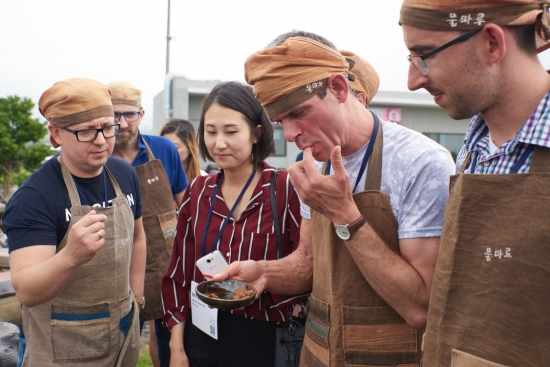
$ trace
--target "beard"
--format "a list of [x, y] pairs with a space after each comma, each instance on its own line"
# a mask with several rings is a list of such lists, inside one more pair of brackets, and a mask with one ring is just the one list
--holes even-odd
[[482, 112], [493, 104], [499, 98], [498, 93], [503, 87], [497, 78], [493, 75], [487, 72], [487, 68], [476, 56], [472, 47], [469, 51], [470, 58], [456, 74], [462, 76], [467, 79], [464, 81], [449, 82], [441, 89], [429, 86], [425, 88], [430, 94], [435, 95], [444, 93], [448, 101], [448, 106], [445, 107], [448, 115], [455, 120], [470, 119], [475, 115]]
[[449, 98], [452, 102], [453, 106], [448, 108], [447, 112], [450, 117], [455, 120], [470, 119], [476, 114], [480, 112], [481, 107], [477, 106], [477, 100], [470, 95], [456, 95], [450, 94]]
[[[137, 136], [137, 131], [133, 131], [129, 129], [123, 130], [121, 129], [118, 136], [116, 137], [115, 144], [119, 146], [126, 146], [130, 144], [134, 141]], [[120, 135], [120, 132], [127, 132], [130, 134], [126, 135]]]

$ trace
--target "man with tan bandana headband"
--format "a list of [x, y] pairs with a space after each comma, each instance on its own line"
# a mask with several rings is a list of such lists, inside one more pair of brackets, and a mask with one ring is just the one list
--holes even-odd
[[[349, 82], [352, 92], [362, 105], [367, 106], [375, 95], [378, 89], [380, 80], [378, 75], [370, 63], [369, 63], [361, 57], [349, 51], [339, 50], [340, 53], [347, 59], [348, 63], [353, 63], [353, 70], [354, 80]], [[297, 156], [296, 161], [301, 161], [303, 158], [303, 152], [301, 151]], [[332, 47], [329, 42], [324, 44]]]
[[141, 91], [130, 83], [119, 81], [108, 84], [115, 115], [120, 124], [120, 131], [116, 138], [113, 156], [123, 159], [134, 167], [140, 180], [143, 202], [143, 221], [147, 242], [147, 251], [145, 285], [143, 299], [138, 300], [141, 307], [140, 322], [150, 321], [151, 337], [150, 348], [154, 361], [158, 355], [160, 367], [168, 367], [170, 360], [170, 332], [162, 327], [162, 319], [163, 313], [160, 286], [171, 259], [176, 223], [176, 213], [174, 202], [179, 206], [188, 182], [176, 148], [169, 140], [163, 137], [141, 134], [139, 128], [145, 112], [141, 104]]
[[291, 255], [273, 264], [230, 264], [224, 275], [251, 282], [259, 278], [270, 288], [288, 294], [299, 294], [312, 289], [305, 337], [300, 366], [329, 366], [366, 365], [379, 366], [402, 365], [418, 366], [420, 361], [419, 341], [425, 324], [432, 276], [439, 245], [439, 237], [447, 195], [448, 177], [453, 168], [452, 160], [445, 149], [422, 135], [390, 122], [382, 121], [372, 113], [351, 93], [348, 80], [355, 80], [352, 64], [335, 49], [302, 34], [290, 34], [279, 42], [250, 56], [245, 64], [245, 77], [271, 120], [282, 124], [286, 139], [304, 150], [304, 159], [289, 168], [291, 179], [303, 202], [300, 247]]
[[119, 126], [113, 115], [110, 91], [105, 85], [89, 79], [70, 79], [56, 83], [43, 93], [38, 103], [40, 112], [49, 122], [50, 141], [54, 147], [61, 147], [61, 153], [43, 164], [22, 186], [8, 203], [3, 219], [9, 238], [12, 283], [23, 310], [19, 366], [119, 366], [134, 367], [138, 361], [139, 347], [138, 309], [135, 299], [143, 294], [145, 263], [145, 240], [141, 211], [141, 196], [138, 178], [130, 165], [121, 160], [110, 158]]
[[547, 196], [550, 185], [550, 77], [538, 60], [537, 53], [549, 47], [550, 1], [430, 0], [404, 0], [400, 17], [405, 44], [410, 51], [409, 88], [413, 90], [423, 88], [433, 95], [435, 101], [455, 119], [472, 118], [465, 137], [465, 144], [457, 158], [456, 175], [451, 178], [451, 188], [441, 240], [441, 247], [434, 279], [426, 334], [424, 340], [424, 367], [456, 366], [547, 366], [550, 360], [550, 319], [548, 309], [550, 302], [550, 225], [550, 201]]

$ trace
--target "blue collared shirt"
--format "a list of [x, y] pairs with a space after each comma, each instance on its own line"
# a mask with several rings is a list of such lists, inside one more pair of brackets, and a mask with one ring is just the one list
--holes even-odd
[[132, 167], [134, 167], [147, 163], [148, 159], [146, 148], [141, 138], [142, 138], [147, 142], [153, 153], [156, 159], [160, 159], [166, 171], [172, 190], [172, 194], [175, 195], [184, 191], [188, 185], [188, 180], [185, 173], [177, 150], [173, 143], [164, 137], [149, 135], [138, 133], [138, 145], [140, 151], [132, 163]]
[[[474, 173], [479, 174], [505, 174], [510, 173], [511, 168], [519, 159], [525, 150], [531, 145], [536, 145], [550, 148], [550, 91], [543, 98], [533, 113], [526, 121], [515, 137], [507, 142], [491, 154], [489, 148], [489, 130], [481, 114], [474, 116], [471, 121], [466, 134], [463, 146], [457, 157], [456, 171], [459, 172], [468, 152], [472, 153], [472, 159], [477, 158], [477, 165]], [[526, 161], [519, 169], [518, 173], [524, 173], [528, 172], [533, 156], [532, 152]], [[471, 161], [463, 173], [470, 173]]]

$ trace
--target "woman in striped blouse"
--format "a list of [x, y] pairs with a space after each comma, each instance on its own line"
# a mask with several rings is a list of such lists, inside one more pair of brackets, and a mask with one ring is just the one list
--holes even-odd
[[[199, 147], [202, 158], [215, 162], [222, 170], [216, 174], [197, 177], [186, 189], [180, 210], [171, 263], [163, 280], [162, 289], [165, 314], [164, 321], [172, 330], [170, 345], [171, 353], [171, 366], [234, 366], [245, 367], [272, 366], [274, 362], [275, 327], [288, 325], [288, 317], [293, 305], [305, 299], [304, 295], [289, 295], [287, 290], [273, 294], [266, 283], [259, 280], [252, 283], [257, 289], [259, 298], [243, 309], [232, 311], [219, 310], [216, 322], [211, 325], [219, 331], [217, 341], [192, 324], [192, 318], [202, 316], [191, 314], [191, 285], [206, 280], [196, 266], [196, 260], [218, 249], [228, 262], [256, 268], [268, 264], [285, 262], [277, 259], [277, 246], [274, 224], [281, 228], [284, 256], [292, 254], [299, 245], [299, 227], [301, 220], [298, 196], [290, 182], [286, 171], [278, 171], [276, 178], [276, 203], [270, 201], [271, 176], [277, 171], [263, 161], [274, 150], [273, 129], [251, 87], [234, 82], [218, 84], [204, 100], [198, 132]], [[276, 204], [280, 223], [273, 222], [272, 207]], [[224, 220], [228, 217], [227, 225], [223, 227]]]

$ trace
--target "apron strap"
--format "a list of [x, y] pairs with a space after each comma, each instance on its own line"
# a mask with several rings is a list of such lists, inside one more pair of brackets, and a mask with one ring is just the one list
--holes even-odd
[[534, 155], [528, 172], [531, 173], [550, 173], [550, 149], [545, 147], [540, 146], [536, 146], [534, 151]]
[[383, 127], [381, 121], [380, 124], [374, 145], [372, 154], [369, 158], [367, 171], [366, 175], [365, 186], [365, 190], [373, 190], [380, 191], [381, 183], [382, 169], [383, 135]]
[[145, 146], [148, 156], [148, 158], [149, 162], [154, 161], [156, 159], [153, 153], [145, 139], [142, 136], [141, 139]]
[[71, 207], [77, 206], [81, 206], [80, 197], [73, 178], [70, 172], [63, 161], [62, 155], [60, 152], [59, 160], [64, 181], [67, 188], [71, 203]]
[[105, 164], [103, 167], [105, 169], [110, 181], [113, 188], [115, 192], [116, 196], [123, 196], [123, 194], [118, 183], [110, 171]]
[[[460, 169], [459, 173], [464, 173], [464, 172], [466, 168], [469, 164], [472, 156], [472, 153], [469, 151], [466, 156]], [[472, 171], [471, 173], [473, 173]]]
[[[80, 197], [73, 178], [72, 175], [66, 166], [62, 158], [62, 154], [60, 154], [59, 158], [62, 173], [64, 181], [68, 191], [71, 203], [71, 206], [81, 206]], [[113, 188], [117, 196], [123, 196], [122, 192], [119, 185], [110, 171], [105, 164], [103, 169], [105, 169], [110, 181]]]

